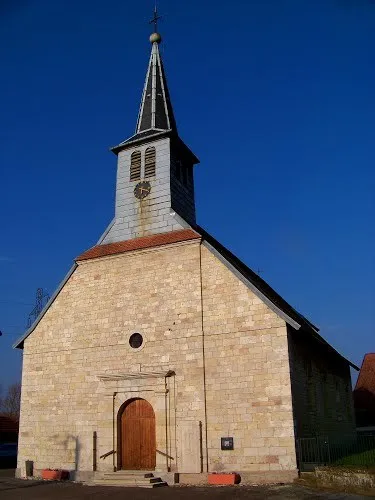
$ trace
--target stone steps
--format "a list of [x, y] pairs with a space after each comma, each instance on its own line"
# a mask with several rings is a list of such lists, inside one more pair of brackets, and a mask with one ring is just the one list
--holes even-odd
[[115, 472], [107, 472], [98, 477], [93, 480], [92, 484], [106, 486], [123, 486], [132, 487], [153, 488], [167, 486], [169, 485], [159, 477], [154, 477], [154, 474], [149, 472], [127, 471], [122, 470]]

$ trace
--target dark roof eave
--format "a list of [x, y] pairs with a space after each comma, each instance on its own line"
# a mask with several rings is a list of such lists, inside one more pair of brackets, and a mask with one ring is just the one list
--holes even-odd
[[338, 356], [351, 367], [359, 372], [359, 368], [349, 360], [344, 357], [319, 334], [319, 328], [314, 325], [289, 304], [274, 290], [268, 284], [249, 268], [238, 258], [202, 228], [196, 225], [195, 230], [202, 235], [202, 238], [209, 242], [232, 266], [248, 280], [278, 308], [298, 323], [301, 324], [301, 329], [309, 334], [328, 348], [330, 352]]
[[202, 228], [198, 225], [196, 229], [202, 236], [202, 237], [210, 243], [245, 277], [269, 299], [278, 307], [300, 324], [317, 332], [319, 331], [319, 328], [313, 324], [297, 311], [289, 304], [269, 285], [237, 257]]
[[201, 162], [198, 158], [184, 142], [172, 129], [168, 129], [170, 130], [156, 131], [146, 135], [136, 134], [132, 136], [128, 139], [122, 142], [118, 145], [110, 148], [110, 151], [117, 155], [121, 151], [128, 148], [138, 145], [144, 144], [148, 142], [165, 137], [172, 137], [176, 142], [180, 148], [184, 150], [185, 154], [189, 156], [193, 164], [198, 164]]
[[200, 162], [199, 158], [198, 158], [186, 144], [178, 135], [175, 135], [174, 138], [181, 149], [183, 149], [185, 154], [190, 157], [191, 162], [192, 160], [193, 165], [199, 164]]
[[172, 130], [164, 130], [162, 131], [155, 131], [155, 133], [151, 133], [146, 135], [140, 136], [140, 134], [136, 134], [127, 139], [116, 146], [110, 148], [110, 151], [117, 155], [121, 151], [135, 145], [139, 145], [161, 138], [165, 136], [166, 137], [172, 134]]
[[339, 357], [339, 358], [350, 366], [357, 371], [359, 371], [359, 367], [346, 358], [341, 354], [328, 342], [316, 331], [305, 327], [306, 328], [302, 328], [302, 331], [309, 334], [310, 335], [318, 342], [324, 346], [330, 353], [335, 355]]

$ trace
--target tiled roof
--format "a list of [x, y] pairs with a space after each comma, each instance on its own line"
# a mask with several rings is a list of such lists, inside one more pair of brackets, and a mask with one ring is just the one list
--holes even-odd
[[18, 422], [10, 417], [4, 415], [0, 415], [0, 433], [5, 432], [11, 432], [18, 433], [18, 430], [19, 426]]
[[113, 243], [102, 245], [98, 245], [86, 251], [75, 259], [76, 261], [80, 261], [118, 254], [131, 251], [144, 249], [166, 245], [200, 238], [200, 235], [196, 232], [190, 229], [175, 231], [149, 236]]
[[353, 394], [354, 401], [354, 405], [356, 412], [356, 420], [359, 427], [370, 425], [375, 425], [375, 353], [367, 353], [364, 358]]
[[369, 353], [365, 355], [360, 371], [355, 388], [355, 390], [365, 390], [371, 392], [375, 397], [375, 353]]

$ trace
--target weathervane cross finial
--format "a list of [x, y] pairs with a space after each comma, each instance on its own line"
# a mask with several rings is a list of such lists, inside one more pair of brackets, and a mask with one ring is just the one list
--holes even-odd
[[152, 18], [149, 22], [149, 24], [154, 24], [154, 32], [157, 33], [157, 25], [159, 18], [160, 20], [162, 16], [158, 16], [157, 8], [157, 4], [155, 0], [154, 14], [153, 19]]

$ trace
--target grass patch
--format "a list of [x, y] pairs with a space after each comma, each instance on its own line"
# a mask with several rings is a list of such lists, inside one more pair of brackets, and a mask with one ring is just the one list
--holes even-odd
[[375, 449], [371, 449], [373, 450], [368, 450], [361, 452], [348, 455], [337, 460], [331, 465], [344, 466], [348, 466], [365, 468], [366, 470], [371, 469], [375, 472]]

